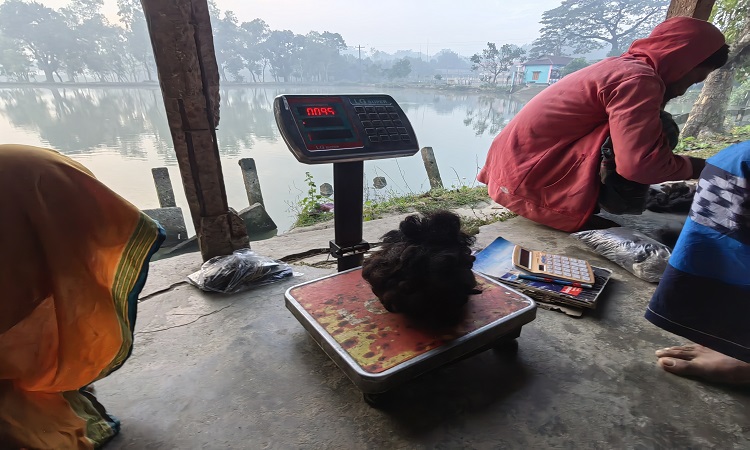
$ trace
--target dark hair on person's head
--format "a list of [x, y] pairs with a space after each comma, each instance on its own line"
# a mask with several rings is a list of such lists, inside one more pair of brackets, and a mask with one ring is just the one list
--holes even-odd
[[714, 69], [717, 69], [723, 66], [727, 63], [729, 54], [729, 47], [726, 43], [722, 47], [698, 65], [700, 67], [710, 67]]
[[373, 292], [388, 311], [403, 314], [413, 320], [428, 325], [441, 326], [454, 324], [461, 320], [469, 295], [480, 293], [472, 269], [475, 258], [471, 253], [470, 245], [474, 243], [474, 238], [461, 231], [461, 219], [450, 211], [438, 211], [424, 215], [410, 215], [401, 222], [399, 229], [390, 231], [384, 235], [381, 248], [363, 262], [362, 277], [370, 283]]

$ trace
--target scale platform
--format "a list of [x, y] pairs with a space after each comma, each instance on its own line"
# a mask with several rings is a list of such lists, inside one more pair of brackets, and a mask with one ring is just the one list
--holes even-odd
[[372, 292], [369, 285], [361, 276], [361, 268], [356, 268], [292, 287], [285, 294], [287, 307], [300, 322], [324, 351], [365, 395], [365, 399], [369, 401], [368, 395], [383, 393], [422, 374], [474, 353], [496, 346], [518, 337], [522, 326], [535, 319], [537, 306], [530, 298], [506, 286], [475, 272], [481, 294], [471, 296], [463, 322], [449, 328], [437, 330], [416, 328], [403, 315], [388, 312]]

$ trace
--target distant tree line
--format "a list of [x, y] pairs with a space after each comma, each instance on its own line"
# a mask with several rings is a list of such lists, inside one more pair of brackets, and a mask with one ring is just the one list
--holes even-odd
[[[35, 1], [5, 0], [0, 7], [0, 75], [12, 81], [28, 82], [34, 80], [37, 73], [43, 73], [45, 82], [81, 81], [88, 82], [128, 82], [155, 81], [156, 71], [146, 23], [139, 0], [118, 0], [118, 23], [110, 23], [102, 12], [103, 0], [73, 0], [65, 7], [55, 10]], [[222, 80], [233, 82], [310, 82], [395, 80], [409, 77], [431, 79], [441, 71], [468, 69], [469, 63], [452, 50], [442, 50], [427, 61], [419, 55], [407, 52], [398, 57], [373, 49], [366, 55], [347, 53], [347, 44], [339, 33], [313, 31], [303, 36], [287, 30], [272, 30], [261, 18], [242, 23], [232, 11], [221, 11], [213, 0], [209, 0], [216, 54]]]

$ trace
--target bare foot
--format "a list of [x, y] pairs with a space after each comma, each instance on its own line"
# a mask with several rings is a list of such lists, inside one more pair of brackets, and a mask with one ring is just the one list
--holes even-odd
[[697, 377], [708, 381], [738, 385], [750, 384], [750, 364], [741, 361], [700, 345], [693, 344], [683, 346], [671, 347], [656, 351], [659, 366], [666, 371], [680, 376]]

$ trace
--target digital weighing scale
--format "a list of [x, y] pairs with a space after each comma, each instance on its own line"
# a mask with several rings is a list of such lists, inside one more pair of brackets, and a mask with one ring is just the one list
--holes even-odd
[[480, 351], [507, 343], [520, 335], [521, 327], [536, 317], [536, 304], [528, 297], [506, 286], [475, 272], [482, 293], [470, 297], [463, 322], [448, 329], [421, 329], [412, 324], [403, 315], [387, 312], [360, 274], [363, 255], [371, 247], [362, 238], [364, 160], [411, 156], [419, 150], [417, 138], [407, 116], [392, 97], [382, 94], [356, 94], [352, 95], [280, 95], [274, 100], [274, 112], [277, 124], [287, 145], [298, 161], [307, 164], [334, 163], [334, 214], [335, 240], [330, 242], [330, 254], [336, 259], [339, 273], [292, 287], [285, 294], [287, 307], [326, 353], [364, 394], [366, 400], [372, 403], [375, 397], [421, 374]]

